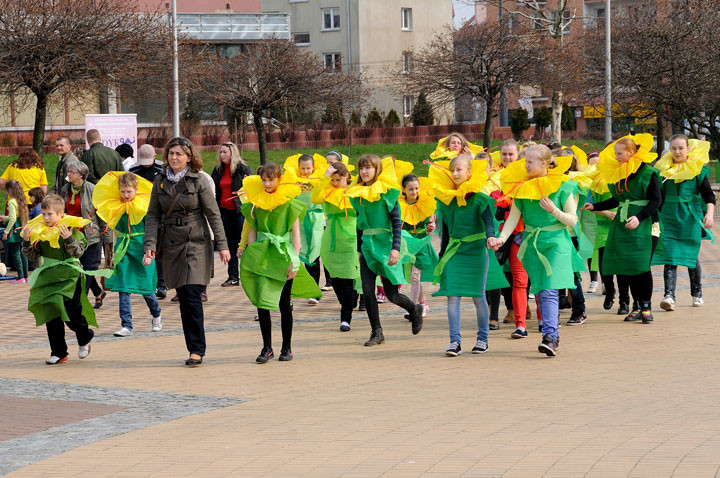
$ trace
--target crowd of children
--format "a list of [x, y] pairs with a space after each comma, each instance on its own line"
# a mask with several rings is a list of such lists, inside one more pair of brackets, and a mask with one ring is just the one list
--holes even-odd
[[[338, 300], [340, 332], [350, 332], [353, 312], [361, 301], [369, 319], [370, 335], [365, 346], [381, 345], [385, 340], [379, 314], [377, 285], [383, 297], [406, 311], [412, 334], [419, 334], [428, 311], [428, 283], [440, 285], [432, 295], [447, 297], [449, 341], [444, 354], [455, 357], [462, 353], [461, 298], [473, 300], [477, 325], [473, 355], [489, 351], [489, 330], [499, 328], [498, 308], [502, 295], [508, 310], [507, 322], [514, 322], [513, 339], [528, 338], [529, 298], [534, 297], [540, 334], [539, 353], [555, 357], [559, 347], [559, 310], [568, 300], [573, 310], [567, 325], [582, 325], [587, 319], [580, 272], [591, 271], [590, 293], [602, 283], [605, 310], [611, 309], [619, 292], [619, 313], [628, 322], [652, 323], [652, 265], [664, 265], [664, 310], [675, 311], [677, 266], [688, 267], [693, 307], [703, 305], [699, 252], [702, 239], [712, 239], [715, 196], [709, 183], [709, 143], [677, 134], [670, 139], [670, 151], [657, 161], [650, 134], [627, 135], [608, 145], [597, 155], [558, 145], [524, 144], [508, 139], [492, 154], [467, 141], [460, 133], [450, 133], [423, 164], [424, 175], [408, 161], [368, 154], [359, 158], [356, 175], [346, 156], [339, 153], [290, 156], [282, 166], [269, 162], [245, 178], [236, 194], [245, 220], [237, 249], [240, 285], [257, 311], [263, 346], [255, 361], [265, 363], [273, 358], [271, 311], [280, 310], [282, 339], [279, 361], [292, 361], [293, 298], [303, 297], [313, 306], [321, 300], [321, 270]], [[157, 277], [153, 248], [166, 222], [144, 221], [153, 198], [164, 193], [162, 180], [152, 183], [130, 172], [108, 172], [96, 185], [91, 198], [97, 215], [115, 237], [112, 269], [85, 271], [78, 260], [88, 244], [82, 232], [89, 220], [65, 214], [65, 200], [54, 194], [46, 196], [38, 187], [29, 191], [30, 205], [19, 182], [11, 180], [5, 186], [8, 197], [4, 242], [18, 274], [15, 283], [30, 282], [29, 308], [39, 325], [46, 324], [51, 350], [48, 365], [67, 361], [63, 321], [77, 334], [80, 359], [88, 356], [96, 320], [85, 291], [85, 276], [106, 276], [105, 288], [119, 293], [120, 328], [114, 335], [122, 337], [134, 334], [130, 294], [141, 294], [150, 310], [152, 331], [162, 331], [161, 309], [156, 295]], [[167, 180], [179, 185], [188, 169], [169, 162]], [[205, 348], [194, 350], [186, 332], [191, 365], [201, 364]], [[213, 205], [203, 204], [203, 217], [214, 223]], [[28, 260], [42, 259], [28, 279]], [[400, 291], [403, 284], [410, 284], [408, 297]], [[431, 241], [439, 235], [439, 252]]]

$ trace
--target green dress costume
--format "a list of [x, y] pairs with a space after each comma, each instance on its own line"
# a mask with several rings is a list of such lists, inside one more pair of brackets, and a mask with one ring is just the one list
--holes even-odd
[[415, 254], [415, 260], [412, 264], [408, 263], [405, 268], [406, 280], [410, 282], [411, 275], [413, 266], [421, 271], [421, 282], [432, 282], [436, 279], [434, 272], [439, 260], [437, 253], [431, 242], [431, 236], [427, 233], [426, 228], [431, 218], [428, 217], [414, 226], [407, 223], [403, 223], [403, 235], [408, 235], [418, 240], [423, 240], [425, 245]]
[[[482, 193], [475, 193], [466, 198], [466, 206], [458, 206], [456, 198], [446, 205], [438, 199], [437, 207], [448, 230], [450, 241], [436, 269], [436, 279], [440, 284], [440, 289], [432, 295], [435, 296], [483, 297], [486, 291], [509, 286], [494, 253], [488, 253], [486, 242], [487, 236], [482, 213], [496, 201]], [[481, 279], [486, 272], [487, 264], [487, 279], [484, 285]]]
[[292, 228], [296, 220], [302, 221], [305, 211], [305, 205], [298, 200], [291, 199], [270, 211], [257, 207], [250, 203], [243, 204], [242, 211], [246, 221], [257, 233], [257, 240], [247, 246], [240, 263], [240, 279], [246, 294], [255, 307], [270, 310], [278, 310], [281, 293], [287, 279], [287, 273], [291, 263], [297, 274], [293, 282], [292, 296], [307, 298], [322, 296], [322, 293], [301, 263], [292, 245]]
[[582, 208], [586, 201], [589, 193], [589, 189], [578, 187], [577, 202], [577, 208], [576, 212], [578, 220], [572, 229], [571, 236], [576, 237], [578, 241], [578, 253], [583, 260], [591, 259], [593, 252], [595, 230], [595, 215], [589, 211], [583, 211]]
[[306, 213], [300, 225], [301, 249], [299, 256], [302, 262], [309, 265], [314, 264], [321, 253], [321, 242], [324, 229], [325, 216], [322, 205], [312, 203], [311, 198], [312, 191], [305, 191], [298, 196], [297, 200], [303, 203], [306, 207]]
[[157, 285], [157, 273], [154, 259], [148, 267], [143, 264], [144, 252], [144, 220], [131, 227], [128, 215], [124, 214], [117, 224], [116, 230], [118, 237], [114, 249], [114, 266], [113, 275], [105, 280], [105, 288], [114, 291], [134, 294], [149, 295], [155, 292]]
[[[599, 270], [599, 249], [606, 246], [610, 225], [612, 221], [606, 216], [596, 214], [590, 211], [584, 211], [589, 212], [596, 218], [596, 225], [594, 241], [594, 245], [592, 263], [592, 270]], [[612, 196], [609, 191], [608, 193], [596, 194], [594, 202], [597, 203], [604, 201], [611, 198]], [[609, 211], [616, 211], [613, 209]]]
[[667, 264], [685, 266], [689, 268], [696, 268], [702, 239], [713, 239], [711, 232], [704, 229], [702, 223], [707, 207], [699, 193], [701, 184], [709, 175], [709, 168], [705, 165], [699, 174], [694, 178], [677, 183], [673, 180], [666, 180], [662, 185], [665, 196], [660, 217], [663, 227], [662, 234], [656, 252], [651, 260], [653, 265]]
[[642, 164], [632, 179], [623, 180], [619, 183], [609, 185], [610, 193], [620, 204], [615, 217], [610, 226], [604, 253], [602, 267], [604, 275], [636, 275], [650, 270], [652, 251], [652, 217], [648, 217], [641, 221], [637, 228], [633, 230], [625, 228], [627, 219], [638, 214], [647, 204], [646, 191], [652, 177], [658, 174], [658, 170], [646, 164]]
[[357, 246], [356, 213], [353, 209], [346, 211], [326, 201], [322, 206], [327, 217], [327, 226], [322, 235], [320, 254], [323, 264], [332, 278], [360, 280]]
[[[515, 198], [514, 203], [520, 210], [525, 227], [523, 234], [523, 242], [518, 252], [518, 256], [528, 274], [531, 284], [531, 293], [535, 294], [544, 290], [570, 288], [575, 289], [574, 272], [584, 270], [583, 262], [573, 245], [568, 228], [548, 212], [541, 208], [538, 200]], [[568, 197], [577, 192], [577, 185], [571, 181], [565, 181], [556, 192], [550, 194], [549, 198], [558, 208], [562, 209]]]

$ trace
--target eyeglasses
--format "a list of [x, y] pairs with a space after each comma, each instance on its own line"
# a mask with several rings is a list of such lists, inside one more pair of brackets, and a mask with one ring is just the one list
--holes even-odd
[[180, 145], [182, 146], [189, 147], [190, 145], [190, 141], [185, 138], [180, 137], [177, 137], [170, 139], [168, 143], [168, 147], [176, 145]]

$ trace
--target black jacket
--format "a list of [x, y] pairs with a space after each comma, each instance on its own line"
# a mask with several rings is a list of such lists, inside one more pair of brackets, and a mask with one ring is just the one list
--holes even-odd
[[[234, 194], [235, 193], [242, 188], [242, 182], [244, 178], [252, 174], [250, 168], [245, 164], [239, 163], [232, 177], [231, 187]], [[224, 163], [219, 163], [213, 170], [210, 177], [214, 180], [216, 200], [219, 206], [220, 205], [221, 197], [221, 193], [220, 182], [224, 173]], [[238, 197], [234, 197], [234, 202], [238, 213], [240, 213], [242, 204]]]
[[162, 172], [162, 168], [159, 164], [155, 163], [148, 167], [140, 165], [133, 166], [129, 171], [153, 183], [156, 175]]

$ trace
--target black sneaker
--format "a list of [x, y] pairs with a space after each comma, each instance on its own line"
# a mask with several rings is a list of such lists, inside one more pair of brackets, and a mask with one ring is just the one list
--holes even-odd
[[413, 313], [411, 313], [412, 330], [412, 334], [416, 335], [422, 330], [423, 324], [423, 316], [424, 306], [421, 304], [415, 304]]
[[641, 319], [643, 324], [647, 324], [653, 322], [654, 318], [651, 311], [649, 310], [645, 310], [641, 312]]
[[475, 345], [472, 350], [472, 354], [483, 354], [487, 352], [488, 348], [488, 343], [482, 340], [478, 339]]
[[227, 280], [221, 284], [221, 287], [230, 287], [239, 286], [240, 284], [238, 279], [229, 279]]
[[362, 294], [360, 294], [359, 297], [359, 301], [358, 310], [361, 311], [366, 311], [366, 308], [364, 298]]
[[624, 319], [624, 321], [629, 322], [633, 322], [638, 321], [642, 319], [642, 315], [640, 311], [635, 309], [633, 309]]
[[572, 306], [569, 299], [567, 295], [564, 295], [559, 297], [559, 308], [560, 310], [567, 309], [571, 308]]
[[513, 339], [519, 339], [526, 338], [528, 335], [527, 331], [521, 328], [517, 328], [514, 332], [511, 333], [510, 337]]
[[619, 309], [618, 307], [617, 315], [625, 315], [629, 314], [630, 310], [629, 308], [629, 304], [630, 303], [621, 301], [619, 304]]
[[261, 352], [256, 359], [256, 362], [262, 364], [267, 363], [270, 359], [274, 358], [274, 353], [272, 349], [273, 348], [265, 347], [261, 350]]
[[553, 339], [548, 333], [543, 338], [541, 343], [539, 345], [537, 350], [541, 353], [545, 353], [549, 357], [553, 357], [557, 355], [558, 342]]
[[461, 346], [460, 343], [456, 342], [452, 342], [446, 347], [445, 352], [445, 356], [455, 357], [461, 354], [462, 354]]
[[341, 322], [340, 329], [341, 332], [347, 332], [351, 330], [350, 324], [347, 322], [343, 322], [345, 321]]
[[[605, 295], [605, 300], [604, 298], [603, 306], [604, 310], [610, 310], [612, 307], [614, 303], [614, 293], [611, 294], [609, 293]], [[621, 305], [622, 307], [622, 302]]]
[[373, 331], [368, 341], [366, 341], [364, 345], [367, 346], [372, 346], [381, 344], [385, 341], [382, 329], [378, 329]]
[[279, 357], [279, 361], [289, 361], [293, 360], [293, 356], [292, 352], [290, 348], [282, 348]]
[[582, 313], [578, 314], [572, 314], [570, 318], [567, 322], [567, 325], [570, 326], [580, 325], [584, 323], [587, 319], [586, 313], [583, 311]]
[[156, 290], [156, 297], [158, 300], [162, 300], [166, 298], [167, 296], [167, 289], [164, 287], [158, 287]]

